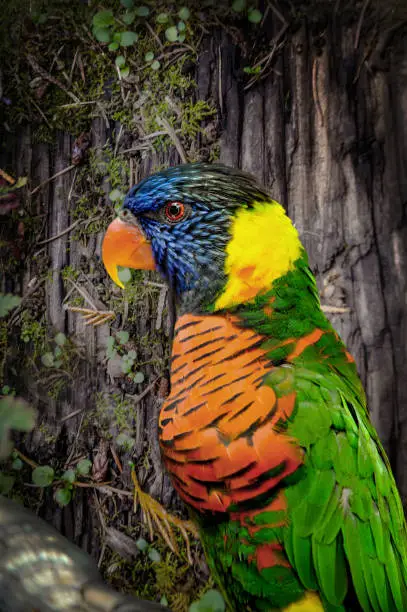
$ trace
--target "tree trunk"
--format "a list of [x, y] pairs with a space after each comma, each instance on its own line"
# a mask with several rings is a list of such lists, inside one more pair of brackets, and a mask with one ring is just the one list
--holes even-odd
[[[397, 35], [383, 63], [364, 62], [355, 46], [357, 26], [326, 28], [322, 45], [317, 46], [306, 23], [287, 42], [276, 56], [271, 73], [246, 90], [242, 76], [240, 51], [226, 33], [214, 32], [203, 41], [197, 66], [197, 89], [199, 98], [215, 100], [220, 115], [220, 161], [250, 171], [266, 184], [274, 198], [284, 204], [298, 229], [316, 275], [323, 305], [331, 310], [328, 315], [355, 358], [366, 390], [372, 418], [391, 461], [403, 499], [407, 502], [407, 384], [407, 286], [407, 38]], [[46, 244], [50, 270], [45, 289], [49, 330], [65, 332], [80, 349], [81, 357], [58, 399], [47, 399], [42, 392], [26, 393], [39, 409], [39, 426], [25, 442], [24, 451], [43, 464], [55, 457], [71, 461], [85, 455], [95, 460], [110, 432], [113, 443], [120, 430], [109, 398], [116, 392], [132, 406], [134, 399], [125, 395], [129, 386], [106, 370], [106, 347], [110, 326], [86, 327], [78, 314], [63, 309], [68, 290], [79, 296], [73, 283], [61, 281], [61, 269], [69, 265], [84, 270], [75, 282], [92, 300], [96, 308], [107, 310], [109, 296], [119, 300], [99, 261], [103, 232], [89, 236], [84, 243], [73, 238], [73, 230]], [[172, 509], [181, 507], [160, 464], [156, 427], [159, 381], [167, 378], [171, 309], [161, 307], [165, 289], [149, 284], [150, 290], [129, 315], [139, 363], [144, 363], [145, 382], [128, 395], [138, 394], [151, 385], [151, 390], [131, 408], [127, 407], [126, 427], [132, 428], [136, 444], [132, 451], [121, 455], [123, 469], [122, 486], [131, 489], [129, 459], [135, 462], [142, 486]], [[114, 503], [105, 492], [84, 488], [78, 490], [73, 503], [64, 509], [40, 503], [40, 512], [75, 541], [98, 557], [101, 542], [95, 495], [113, 511]], [[69, 165], [73, 138], [60, 132], [55, 146], [31, 143], [29, 127], [22, 132], [15, 150], [15, 169], [21, 175], [29, 175], [33, 187]], [[48, 183], [40, 192], [36, 207], [47, 214], [47, 238], [53, 238], [73, 223], [71, 193], [75, 169]], [[173, 165], [181, 161], [174, 147], [167, 153], [132, 158], [132, 183], [148, 175], [153, 167]], [[92, 146], [100, 149], [112, 133], [102, 118], [92, 125]], [[131, 523], [132, 509], [127, 498], [121, 500], [119, 524]], [[35, 256], [27, 261], [22, 287], [25, 293], [36, 265]], [[102, 429], [100, 407], [104, 401], [110, 424]], [[128, 326], [125, 315], [112, 325], [115, 330]], [[108, 453], [109, 467], [118, 472], [112, 453]], [[150, 282], [162, 282], [151, 273]], [[274, 23], [275, 35], [281, 24]]]

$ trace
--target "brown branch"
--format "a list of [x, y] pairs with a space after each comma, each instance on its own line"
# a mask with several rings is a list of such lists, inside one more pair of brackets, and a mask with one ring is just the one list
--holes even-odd
[[17, 454], [20, 459], [34, 469], [38, 467], [38, 466], [39, 465], [29, 458], [16, 448], [15, 449], [14, 447], [13, 452]]
[[268, 6], [272, 11], [280, 20], [284, 25], [288, 26], [288, 23], [283, 14], [275, 7], [273, 3], [269, 1], [267, 4], [268, 4]]
[[119, 458], [114, 449], [113, 445], [109, 445], [111, 446], [109, 447], [114, 461], [121, 475], [123, 472], [123, 468]]
[[70, 171], [76, 167], [75, 164], [71, 164], [71, 165], [60, 171], [47, 179], [40, 184], [31, 191], [30, 196], [32, 196], [39, 191], [45, 186], [52, 181], [60, 176], [61, 176]]
[[82, 413], [84, 409], [78, 409], [76, 410], [75, 410], [66, 416], [60, 419], [60, 423], [66, 422], [68, 420]]
[[327, 305], [325, 305], [321, 304], [321, 310], [326, 313], [335, 314], [342, 314], [350, 312], [350, 308], [348, 307], [338, 307]]
[[73, 230], [79, 223], [83, 222], [83, 220], [77, 220], [69, 226], [68, 227], [57, 234], [47, 239], [38, 242], [37, 245], [38, 246], [44, 245], [56, 240]]
[[358, 22], [355, 38], [354, 47], [355, 51], [358, 48], [360, 37], [361, 30], [365, 13], [368, 6], [370, 2], [370, 0], [365, 0], [365, 1], [362, 8]]
[[188, 161], [184, 148], [173, 127], [169, 124], [168, 120], [157, 115], [156, 120], [158, 125], [162, 126], [170, 138], [176, 149], [183, 163], [188, 163]]
[[125, 395], [134, 399], [133, 405], [135, 405], [141, 401], [154, 387], [156, 383], [159, 379], [159, 377], [157, 377], [143, 392], [138, 395], [128, 394], [126, 393]]
[[317, 109], [318, 114], [320, 118], [321, 126], [324, 126], [324, 116], [318, 93], [318, 76], [319, 62], [317, 58], [315, 58], [313, 63], [312, 70], [312, 87], [313, 99]]
[[11, 185], [14, 185], [15, 181], [16, 183], [15, 179], [14, 179], [4, 171], [1, 168], [0, 170], [0, 177], [1, 177], [7, 182]]
[[151, 35], [153, 36], [161, 49], [163, 49], [164, 46], [159, 37], [152, 27], [150, 25], [147, 19], [145, 22], [144, 22]]
[[45, 69], [40, 66], [34, 56], [30, 54], [27, 54], [27, 59], [32, 69], [38, 74], [45, 80], [55, 85], [62, 90], [72, 99], [76, 102], [80, 101], [78, 97], [76, 96], [70, 91], [57, 79], [51, 76]]

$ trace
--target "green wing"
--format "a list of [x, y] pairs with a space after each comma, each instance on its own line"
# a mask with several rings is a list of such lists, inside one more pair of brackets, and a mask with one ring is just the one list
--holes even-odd
[[332, 353], [326, 363], [321, 363], [322, 337], [320, 342], [307, 348], [297, 360], [289, 375], [297, 394], [297, 412], [286, 433], [293, 436], [305, 450], [306, 477], [299, 483], [286, 490], [290, 523], [284, 535], [285, 552], [305, 587], [318, 590], [333, 609], [344, 604], [345, 608], [390, 612], [407, 610], [406, 527], [401, 503], [387, 458], [367, 415], [363, 390], [353, 363], [346, 363], [343, 358], [343, 346], [340, 342], [337, 361]]

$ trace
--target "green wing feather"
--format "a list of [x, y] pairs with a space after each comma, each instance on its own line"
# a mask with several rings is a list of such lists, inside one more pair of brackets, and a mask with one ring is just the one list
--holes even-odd
[[297, 403], [295, 415], [287, 431], [305, 449], [306, 478], [301, 482], [286, 489], [290, 524], [284, 534], [284, 543], [288, 557], [305, 587], [318, 590], [326, 602], [326, 608], [344, 605], [346, 609], [353, 609], [356, 604], [365, 611], [390, 612], [407, 610], [406, 569], [406, 527], [401, 504], [387, 458], [367, 415], [364, 393], [353, 363], [330, 358], [324, 375], [313, 364], [320, 361], [321, 350], [328, 350], [327, 342], [332, 341], [331, 353], [336, 342], [341, 351], [343, 344], [332, 336], [324, 339], [324, 347], [318, 343], [309, 347], [296, 359], [293, 385], [297, 392]]

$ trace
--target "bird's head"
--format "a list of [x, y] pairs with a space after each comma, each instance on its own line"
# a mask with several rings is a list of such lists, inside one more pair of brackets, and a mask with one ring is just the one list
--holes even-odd
[[283, 210], [249, 174], [218, 164], [197, 163], [174, 167], [150, 176], [131, 189], [125, 199], [118, 218], [108, 227], [103, 244], [103, 261], [110, 276], [118, 285], [122, 286], [118, 276], [118, 266], [140, 269], [157, 269], [175, 291], [183, 311], [211, 311], [231, 307], [254, 298], [257, 294], [270, 288], [273, 281], [289, 271], [301, 254], [302, 248], [295, 229]]

